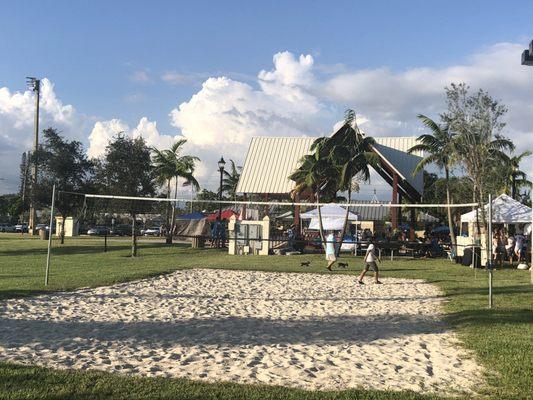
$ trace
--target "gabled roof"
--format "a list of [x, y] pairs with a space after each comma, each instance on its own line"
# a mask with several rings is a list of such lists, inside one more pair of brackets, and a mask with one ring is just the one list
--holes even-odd
[[239, 193], [256, 193], [285, 194], [290, 193], [294, 186], [294, 182], [288, 179], [288, 176], [295, 171], [299, 164], [299, 160], [305, 155], [310, 153], [310, 147], [316, 138], [312, 137], [253, 137], [248, 151], [236, 190]]
[[[236, 191], [240, 193], [250, 193], [289, 194], [294, 187], [294, 182], [287, 177], [298, 168], [300, 159], [305, 155], [310, 153], [310, 148], [316, 137], [254, 137], [251, 141]], [[412, 172], [421, 158], [417, 155], [410, 155], [405, 152], [416, 144], [416, 137], [375, 137], [375, 149], [384, 163], [388, 165], [406, 182], [421, 195], [423, 191], [422, 172], [413, 178]]]

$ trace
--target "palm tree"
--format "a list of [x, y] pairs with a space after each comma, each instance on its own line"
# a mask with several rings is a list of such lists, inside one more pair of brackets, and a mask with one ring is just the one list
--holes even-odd
[[[327, 158], [322, 156], [325, 142], [327, 138], [318, 138], [313, 143], [311, 147], [313, 154], [305, 155], [300, 161], [300, 166], [287, 177], [295, 182], [295, 187], [291, 193], [293, 199], [305, 193], [309, 194], [311, 198], [315, 198], [316, 202], [320, 204], [321, 194], [325, 194], [328, 197], [332, 197], [336, 193], [338, 185], [337, 183], [338, 173], [336, 169]], [[324, 248], [326, 244], [324, 234], [322, 220], [321, 207], [317, 206], [319, 225], [319, 231], [322, 244]]]
[[509, 161], [508, 185], [508, 189], [513, 199], [517, 200], [517, 191], [522, 187], [531, 187], [532, 182], [527, 179], [527, 175], [524, 171], [520, 170], [520, 164], [524, 158], [532, 155], [533, 153], [528, 150], [518, 155], [512, 156]]
[[[200, 160], [198, 157], [186, 155], [180, 156], [183, 147], [187, 140], [185, 139], [180, 139], [172, 145], [170, 149], [164, 150], [152, 149], [153, 155], [152, 160], [156, 175], [156, 182], [161, 186], [165, 185], [167, 199], [171, 198], [171, 182], [174, 178], [175, 191], [174, 196], [177, 197], [177, 188], [178, 178], [183, 178], [193, 186], [195, 190], [199, 190], [199, 184], [194, 176], [195, 163]], [[175, 224], [175, 210], [176, 206], [174, 203], [172, 206], [171, 218], [169, 223], [169, 209], [171, 206], [170, 201], [167, 208], [167, 234], [166, 243], [172, 243], [172, 235]]]
[[452, 246], [456, 252], [456, 241], [453, 220], [452, 220], [450, 187], [449, 183], [450, 179], [450, 171], [456, 159], [456, 135], [451, 131], [447, 125], [441, 126], [425, 115], [419, 114], [418, 117], [421, 121], [431, 132], [431, 134], [425, 134], [418, 137], [418, 144], [409, 149], [408, 153], [422, 151], [429, 154], [418, 163], [413, 172], [413, 176], [417, 174], [426, 166], [433, 164], [445, 172], [445, 180], [448, 224]]
[[242, 169], [242, 166], [236, 166], [235, 162], [230, 159], [230, 171], [224, 170], [223, 175], [222, 191], [228, 193], [232, 199], [236, 197], [236, 190], [239, 180]]
[[[356, 183], [369, 181], [370, 177], [370, 165], [377, 165], [378, 159], [376, 155], [372, 150], [372, 146], [375, 142], [373, 138], [369, 137], [365, 137], [358, 127], [356, 120], [356, 114], [354, 110], [348, 109], [345, 114], [345, 122], [343, 127], [335, 135], [328, 139], [327, 143], [330, 149], [329, 156], [331, 162], [336, 168], [338, 172], [338, 191], [347, 191], [347, 203], [350, 203], [352, 191], [354, 187], [354, 179]], [[348, 204], [346, 211], [340, 243], [337, 249], [337, 256], [339, 255], [348, 223], [350, 208]]]

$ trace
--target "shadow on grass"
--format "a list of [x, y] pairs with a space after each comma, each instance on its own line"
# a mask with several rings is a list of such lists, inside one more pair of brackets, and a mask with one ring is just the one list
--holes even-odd
[[[68, 255], [85, 254], [104, 253], [104, 245], [102, 241], [102, 244], [93, 244], [89, 245], [83, 244], [75, 245], [77, 244], [67, 245], [54, 244], [52, 250], [54, 255]], [[47, 254], [47, 250], [46, 246], [41, 248], [15, 249], [4, 250], [0, 251], [0, 256], [34, 256]], [[142, 251], [143, 249], [166, 248], [176, 248], [183, 249], [191, 246], [183, 244], [148, 243], [140, 243], [138, 246], [138, 251]], [[124, 244], [116, 245], [118, 244], [108, 243], [107, 252], [127, 251], [131, 249], [131, 244], [125, 241]]]
[[506, 324], [527, 324], [529, 325], [533, 323], [533, 310], [524, 308], [516, 309], [493, 309], [482, 308], [478, 309], [467, 310], [448, 314], [444, 317], [455, 326], [475, 326], [481, 328], [488, 326], [492, 326]]

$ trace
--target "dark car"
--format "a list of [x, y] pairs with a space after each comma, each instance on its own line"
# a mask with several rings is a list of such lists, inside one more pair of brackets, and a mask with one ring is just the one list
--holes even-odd
[[110, 230], [110, 234], [116, 236], [127, 236], [131, 235], [131, 225], [125, 224], [118, 224], [120, 225], [116, 225]]
[[109, 229], [105, 226], [95, 226], [97, 227], [90, 228], [87, 232], [88, 235], [95, 236], [99, 236], [108, 235], [109, 233]]

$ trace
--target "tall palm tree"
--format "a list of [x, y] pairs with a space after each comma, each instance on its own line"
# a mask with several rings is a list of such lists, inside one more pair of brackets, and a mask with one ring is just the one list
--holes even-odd
[[[200, 160], [198, 157], [186, 155], [180, 155], [183, 147], [187, 141], [186, 139], [180, 139], [173, 144], [170, 149], [160, 150], [153, 148], [152, 151], [153, 154], [152, 159], [156, 175], [156, 182], [161, 186], [166, 186], [166, 195], [169, 200], [171, 197], [171, 182], [174, 178], [174, 196], [176, 199], [177, 193], [177, 188], [178, 178], [183, 178], [193, 186], [195, 190], [199, 190], [199, 184], [194, 176], [195, 163]], [[172, 243], [172, 235], [175, 224], [175, 214], [176, 204], [172, 204], [168, 201], [167, 212], [167, 234], [166, 243]], [[171, 206], [171, 213], [168, 211]], [[169, 214], [171, 215], [169, 222]]]
[[518, 195], [517, 191], [522, 187], [531, 187], [532, 183], [527, 179], [527, 175], [524, 171], [520, 170], [520, 164], [524, 158], [532, 155], [533, 153], [529, 150], [517, 155], [510, 157], [509, 164], [508, 169], [509, 167], [508, 180], [507, 185], [512, 198], [516, 200]]
[[448, 224], [452, 246], [456, 252], [456, 241], [451, 209], [451, 200], [449, 180], [450, 180], [450, 170], [456, 160], [456, 135], [451, 131], [447, 125], [442, 126], [437, 123], [425, 115], [419, 114], [418, 117], [421, 121], [431, 132], [430, 134], [425, 134], [418, 137], [418, 144], [409, 149], [408, 153], [422, 151], [429, 154], [418, 163], [412, 174], [415, 175], [432, 163], [445, 172], [445, 180]]
[[[338, 175], [338, 171], [327, 158], [322, 156], [326, 138], [318, 138], [313, 143], [311, 147], [312, 153], [301, 158], [300, 165], [295, 171], [290, 174], [288, 178], [295, 182], [295, 187], [291, 193], [293, 199], [305, 193], [309, 194], [311, 198], [315, 199], [318, 204], [323, 193], [326, 197], [332, 197], [336, 193], [338, 185], [337, 183]], [[324, 249], [326, 244], [324, 235], [321, 210], [321, 206], [317, 206], [320, 238]]]
[[236, 194], [236, 190], [239, 180], [241, 174], [242, 168], [241, 166], [236, 166], [235, 161], [230, 159], [230, 171], [224, 170], [223, 172], [223, 176], [222, 191], [228, 193], [231, 198], [235, 198]]
[[[350, 203], [352, 191], [355, 179], [357, 183], [362, 182], [370, 181], [370, 165], [377, 165], [378, 161], [377, 155], [372, 150], [372, 146], [376, 141], [370, 137], [365, 137], [358, 127], [356, 120], [356, 114], [354, 110], [348, 109], [345, 114], [345, 122], [343, 127], [327, 141], [329, 149], [329, 156], [330, 161], [335, 167], [338, 173], [338, 191], [347, 191], [347, 203]], [[348, 223], [349, 217], [350, 207], [348, 204], [346, 211], [340, 243], [337, 249], [337, 256], [339, 255]]]

